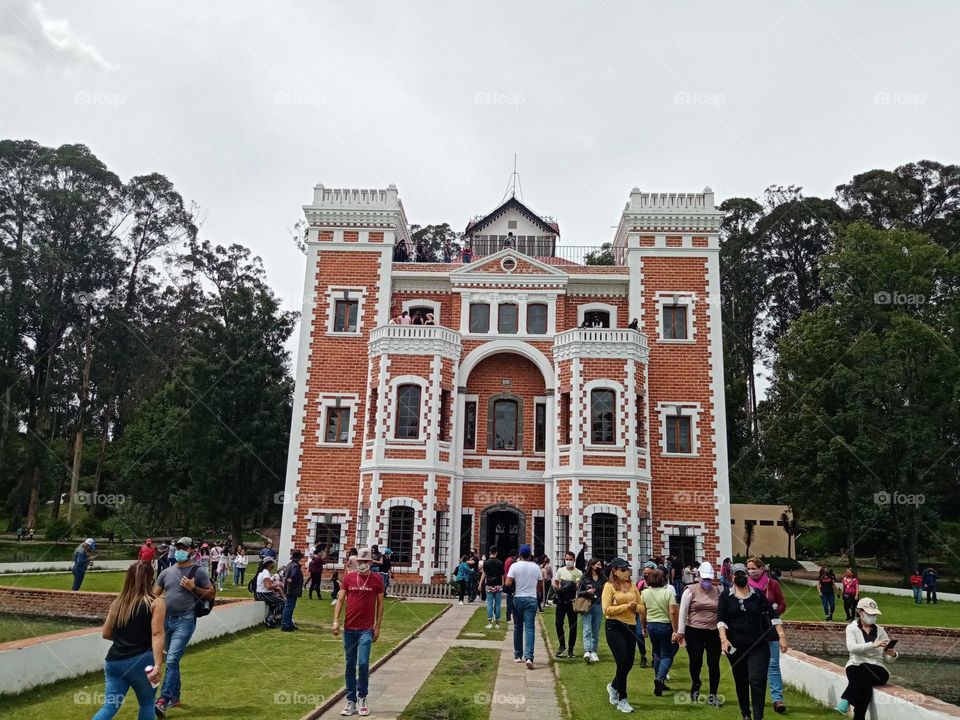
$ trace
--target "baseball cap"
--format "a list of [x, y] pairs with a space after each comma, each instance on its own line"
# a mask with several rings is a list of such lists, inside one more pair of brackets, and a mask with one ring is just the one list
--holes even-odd
[[392, 553], [392, 549], [390, 548], [386, 548], [381, 552], [386, 555], [391, 555]]
[[358, 561], [371, 560], [371, 550], [367, 547], [359, 548], [357, 557]]
[[262, 559], [262, 563], [264, 567], [268, 566], [269, 565], [273, 565], [275, 561], [274, 560], [271, 556], [266, 556]]
[[747, 574], [747, 569], [745, 563], [733, 563], [731, 570], [733, 574], [740, 573]]
[[652, 561], [646, 561], [643, 565], [644, 570], [645, 569], [650, 569], [654, 570], [658, 569], [658, 567], [656, 563]]
[[88, 538], [83, 542], [87, 545], [92, 549], [95, 550], [96, 548], [96, 540], [93, 538]]
[[191, 548], [193, 547], [194, 543], [193, 539], [187, 536], [182, 536], [176, 541], [175, 545], [183, 545], [184, 547]]
[[878, 615], [882, 614], [875, 600], [866, 597], [860, 599], [857, 605], [857, 609], [866, 611], [869, 614], [874, 614]]
[[522, 544], [519, 549], [519, 555], [528, 555], [532, 554], [531, 552], [531, 548], [529, 544]]
[[710, 562], [704, 562], [699, 565], [698, 571], [700, 578], [705, 579], [714, 579], [715, 575], [714, 570]]
[[629, 562], [623, 558], [617, 557], [610, 561], [608, 568], [612, 570], [617, 569], [631, 569], [631, 566]]

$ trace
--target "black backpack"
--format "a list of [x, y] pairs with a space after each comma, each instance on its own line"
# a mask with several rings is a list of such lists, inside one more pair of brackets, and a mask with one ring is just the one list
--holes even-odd
[[250, 579], [247, 585], [248, 592], [252, 593], [256, 593], [256, 576]]
[[[210, 614], [215, 602], [215, 596], [216, 590], [215, 586], [211, 582], [211, 587], [214, 592], [214, 596], [209, 599], [202, 599], [197, 595], [194, 608], [195, 616], [199, 618]], [[199, 566], [193, 565], [190, 569], [187, 576], [190, 579], [194, 579]]]

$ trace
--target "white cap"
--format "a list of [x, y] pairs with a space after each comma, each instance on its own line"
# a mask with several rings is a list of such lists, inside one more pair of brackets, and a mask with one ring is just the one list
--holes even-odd
[[714, 579], [715, 575], [714, 570], [710, 562], [706, 562], [701, 563], [698, 569], [698, 574], [701, 579]]

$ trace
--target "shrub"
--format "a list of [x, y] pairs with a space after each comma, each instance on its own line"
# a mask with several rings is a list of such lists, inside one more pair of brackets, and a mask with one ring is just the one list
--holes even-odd
[[69, 537], [72, 530], [72, 525], [62, 518], [56, 518], [49, 521], [44, 529], [44, 537], [48, 540], [54, 542], [58, 542]]
[[103, 535], [103, 529], [99, 520], [91, 515], [87, 515], [76, 522], [73, 527], [74, 533], [79, 536], [96, 538]]

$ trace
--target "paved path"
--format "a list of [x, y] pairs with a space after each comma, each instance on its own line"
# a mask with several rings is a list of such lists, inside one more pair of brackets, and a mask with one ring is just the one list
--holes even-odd
[[538, 615], [534, 646], [535, 670], [527, 670], [525, 663], [514, 663], [513, 624], [509, 624], [507, 636], [503, 642], [489, 720], [555, 720], [561, 716], [556, 696], [556, 680], [543, 637]]

